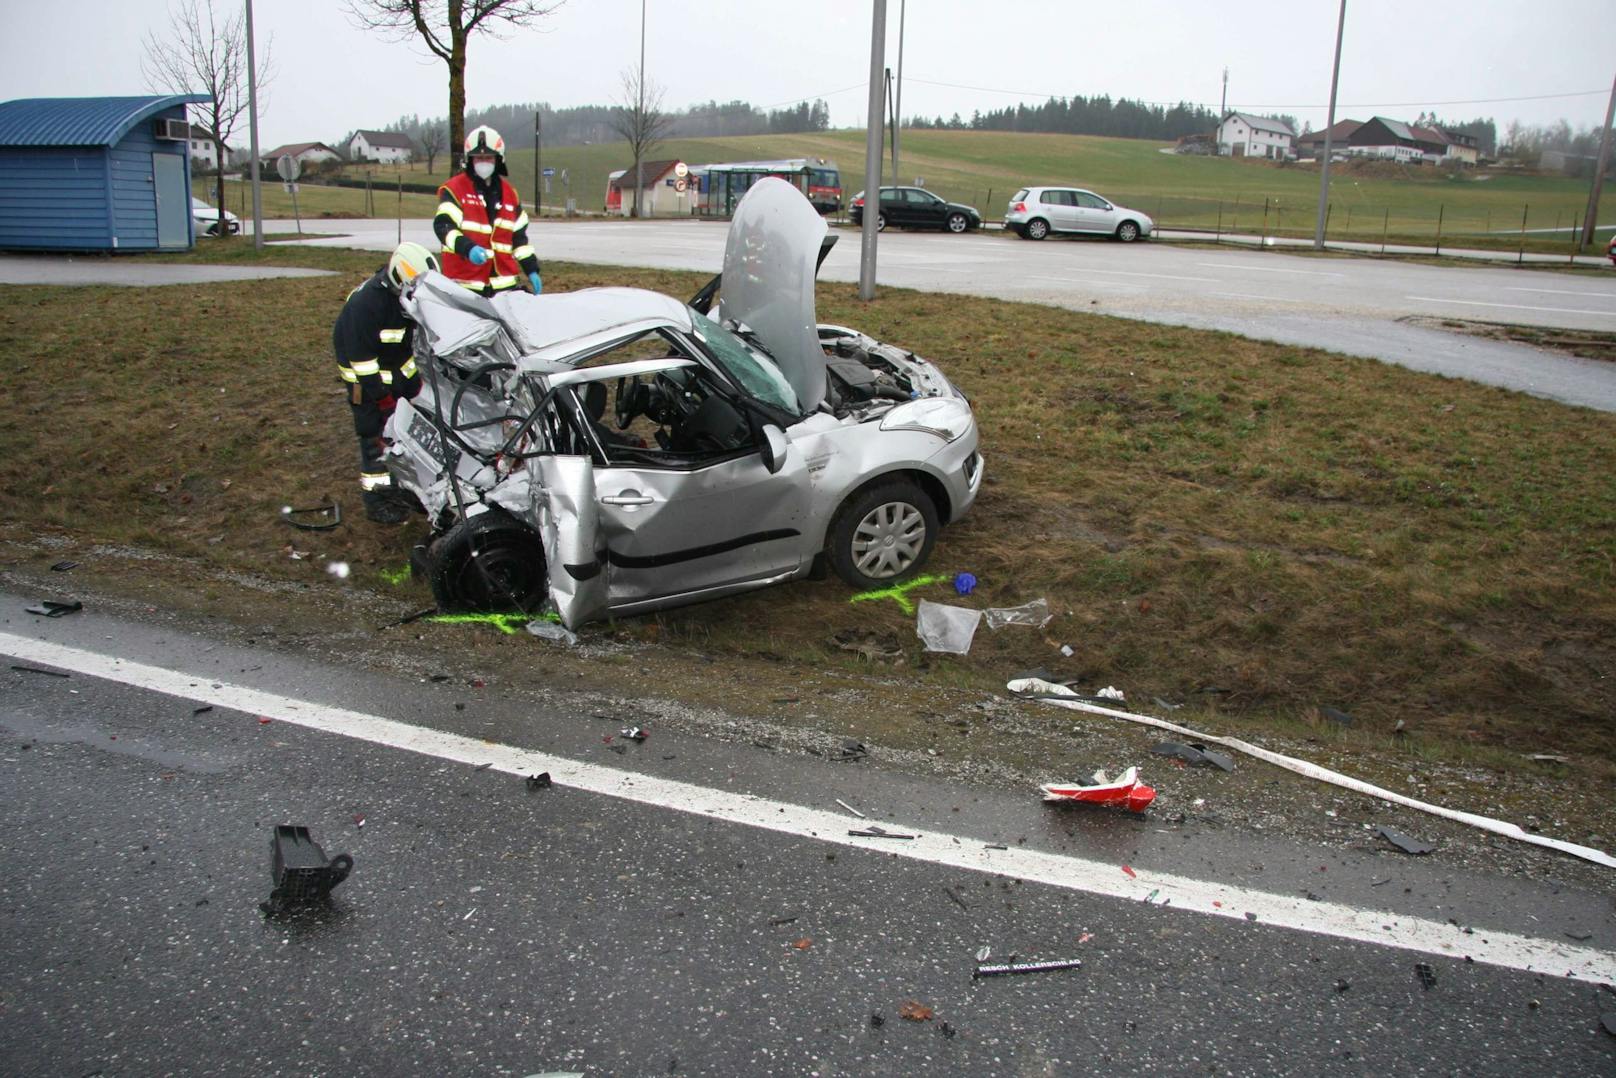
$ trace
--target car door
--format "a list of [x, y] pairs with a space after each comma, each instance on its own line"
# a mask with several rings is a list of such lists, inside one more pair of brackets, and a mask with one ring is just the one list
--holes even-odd
[[[624, 612], [676, 596], [685, 596], [778, 577], [801, 568], [802, 535], [808, 526], [811, 489], [803, 453], [788, 451], [770, 470], [753, 423], [735, 442], [705, 453], [665, 453], [647, 446], [634, 448], [602, 426], [583, 404], [589, 383], [614, 383], [620, 378], [654, 377], [663, 370], [684, 370], [712, 391], [717, 379], [686, 359], [592, 367], [552, 379], [566, 397], [572, 424], [592, 425], [594, 498], [610, 608]], [[711, 392], [701, 408], [731, 415], [730, 425], [748, 426], [726, 396]]]
[[1115, 215], [1109, 203], [1093, 192], [1079, 190], [1074, 193], [1076, 197], [1076, 212], [1079, 230], [1087, 232], [1108, 234], [1114, 230], [1115, 223], [1112, 219]]
[[881, 211], [885, 218], [888, 226], [906, 226], [909, 222], [910, 212], [904, 189], [881, 188]]
[[1080, 229], [1080, 223], [1075, 205], [1074, 192], [1066, 189], [1047, 189], [1040, 194], [1040, 209], [1053, 231], [1064, 232], [1076, 231]]
[[926, 228], [940, 228], [944, 226], [947, 214], [947, 204], [936, 196], [922, 190], [912, 188], [908, 190], [912, 226]]

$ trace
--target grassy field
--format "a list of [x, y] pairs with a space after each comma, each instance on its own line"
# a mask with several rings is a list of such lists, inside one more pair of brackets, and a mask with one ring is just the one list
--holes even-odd
[[[932, 568], [975, 573], [982, 583], [970, 605], [1009, 605], [1045, 596], [1058, 615], [1046, 630], [982, 631], [967, 658], [922, 654], [909, 616], [891, 602], [853, 604], [839, 581], [806, 582], [592, 630], [773, 665], [785, 684], [809, 671], [863, 668], [831, 639], [837, 630], [876, 634], [903, 652], [916, 685], [996, 687], [1029, 667], [1187, 704], [1183, 717], [1237, 729], [1293, 728], [1325, 704], [1356, 714], [1363, 736], [1386, 736], [1401, 719], [1422, 743], [1564, 753], [1608, 763], [1616, 753], [1616, 417], [1358, 359], [1198, 331], [981, 299], [888, 291], [863, 305], [850, 285], [821, 284], [820, 315], [914, 348], [938, 361], [974, 400], [989, 476], [974, 512], [940, 539]], [[13, 359], [0, 438], [0, 534], [158, 550], [212, 570], [308, 588], [335, 587], [315, 560], [290, 560], [294, 543], [350, 562], [353, 586], [426, 602], [424, 587], [385, 579], [404, 562], [417, 528], [380, 528], [357, 518], [351, 428], [329, 355], [330, 325], [347, 290], [376, 264], [374, 253], [272, 248], [258, 256], [239, 238], [208, 245], [205, 258], [337, 268], [338, 277], [142, 289], [1, 287], [0, 344]], [[554, 264], [547, 268], [547, 290], [628, 283], [689, 296], [703, 275]], [[312, 504], [331, 494], [346, 501], [354, 519], [331, 536], [307, 541], [278, 523], [281, 504]], [[142, 326], [107, 348], [107, 325]], [[917, 594], [953, 602], [946, 584]]]
[[[993, 220], [1002, 217], [1009, 196], [1022, 185], [1045, 183], [1081, 184], [1155, 216], [1166, 227], [1188, 227], [1311, 236], [1316, 208], [1319, 178], [1314, 167], [1162, 153], [1169, 144], [1099, 137], [989, 132], [912, 131], [902, 136], [903, 181], [924, 178], [926, 186], [950, 199], [974, 204]], [[1329, 235], [1332, 240], [1433, 242], [1440, 222], [1444, 244], [1516, 248], [1524, 212], [1530, 250], [1569, 250], [1569, 237], [1534, 236], [1530, 230], [1569, 227], [1581, 219], [1589, 189], [1584, 181], [1495, 170], [1448, 170], [1375, 163], [1340, 165], [1333, 169]], [[669, 140], [655, 155], [697, 163], [803, 156], [828, 158], [840, 166], [846, 198], [863, 187], [864, 133], [848, 130], [816, 134]], [[546, 149], [542, 165], [569, 172], [572, 194], [581, 210], [600, 210], [608, 172], [631, 165], [620, 143]], [[362, 204], [363, 192], [319, 190], [306, 184], [300, 197], [307, 215], [346, 215]], [[411, 180], [429, 180], [424, 164], [407, 171], [375, 165], [377, 215], [390, 217], [398, 207], [397, 195], [378, 190], [400, 174]], [[533, 151], [513, 151], [509, 163], [513, 181], [528, 201], [533, 200]], [[266, 210], [275, 216], [290, 215], [290, 201], [278, 185], [266, 185]], [[430, 213], [431, 197], [405, 194], [405, 215]], [[560, 208], [567, 194], [556, 179], [545, 205]], [[244, 203], [239, 188], [226, 195], [235, 213]]]

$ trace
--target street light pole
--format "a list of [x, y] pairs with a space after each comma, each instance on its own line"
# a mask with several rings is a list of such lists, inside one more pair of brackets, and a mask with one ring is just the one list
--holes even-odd
[[1330, 164], [1332, 153], [1332, 130], [1334, 123], [1344, 23], [1346, 0], [1341, 0], [1338, 21], [1338, 29], [1325, 136], [1314, 242], [1314, 248], [1320, 250], [1324, 248]]
[[642, 0], [642, 11], [639, 74], [637, 81], [637, 112], [634, 126], [635, 134], [635, 194], [634, 215], [636, 219], [643, 218], [643, 166], [642, 153], [645, 140], [645, 52], [646, 2]]
[[250, 174], [251, 180], [254, 241], [255, 250], [261, 251], [264, 247], [262, 202], [260, 176], [258, 121], [256, 102], [252, 0], [245, 0], [250, 143]]
[[902, 173], [900, 167], [901, 122], [902, 118], [901, 100], [904, 44], [904, 33], [906, 10], [906, 0], [900, 0], [900, 25], [899, 46], [892, 140], [893, 174], [894, 182], [899, 184]]
[[877, 240], [877, 219], [880, 213], [883, 104], [886, 0], [873, 0], [871, 54], [868, 81], [865, 196], [862, 218], [859, 294], [860, 300], [871, 301], [875, 295]]

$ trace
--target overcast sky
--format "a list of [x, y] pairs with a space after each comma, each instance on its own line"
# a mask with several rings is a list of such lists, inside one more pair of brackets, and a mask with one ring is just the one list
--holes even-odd
[[[903, 66], [905, 115], [963, 114], [1058, 96], [1107, 94], [1164, 103], [1186, 100], [1218, 108], [1224, 67], [1228, 67], [1230, 108], [1291, 113], [1319, 128], [1325, 118], [1337, 9], [1336, 0], [1025, 0], [989, 5], [976, 0], [915, 0], [907, 5]], [[1577, 128], [1601, 123], [1616, 66], [1616, 0], [1350, 0], [1337, 116], [1413, 118], [1424, 108], [1456, 122], [1482, 116], [1540, 124], [1564, 118]], [[872, 0], [646, 0], [647, 77], [666, 88], [665, 107], [741, 99], [765, 109], [823, 97], [836, 127], [863, 126], [870, 52]], [[339, 0], [254, 0], [258, 39], [272, 41], [277, 71], [259, 124], [262, 144], [334, 139], [355, 128], [380, 126], [409, 113], [440, 117], [447, 112], [446, 68], [417, 44], [387, 40], [355, 27]], [[148, 93], [140, 71], [141, 43], [148, 31], [164, 32], [175, 0], [0, 0], [9, 54], [0, 69], [0, 98]], [[638, 63], [641, 0], [567, 0], [538, 28], [472, 42], [466, 83], [471, 107], [543, 100], [556, 107], [616, 101], [624, 69]], [[888, 0], [888, 65], [897, 68], [901, 0]], [[242, 0], [215, 0], [220, 12], [239, 10]], [[245, 123], [232, 142], [246, 145]]]

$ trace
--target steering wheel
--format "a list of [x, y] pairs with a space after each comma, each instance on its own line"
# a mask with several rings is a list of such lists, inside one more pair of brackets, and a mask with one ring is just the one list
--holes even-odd
[[618, 430], [627, 430], [634, 418], [643, 411], [648, 398], [648, 390], [637, 378], [631, 381], [627, 376], [617, 380], [614, 404], [614, 416]]

